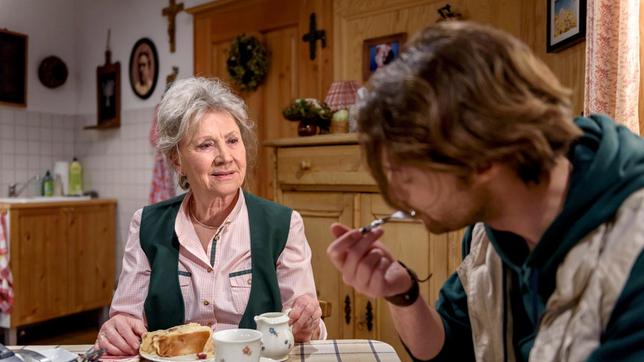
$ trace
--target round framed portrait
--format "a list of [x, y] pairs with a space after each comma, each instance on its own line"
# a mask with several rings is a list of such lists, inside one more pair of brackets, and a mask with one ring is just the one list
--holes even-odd
[[142, 38], [136, 42], [131, 52], [129, 63], [129, 74], [130, 84], [133, 91], [140, 99], [148, 99], [154, 91], [157, 82], [159, 69], [158, 58], [157, 52], [154, 43], [148, 38]]

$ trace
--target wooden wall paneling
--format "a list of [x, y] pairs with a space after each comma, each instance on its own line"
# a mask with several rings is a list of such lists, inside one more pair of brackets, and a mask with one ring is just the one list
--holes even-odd
[[527, 43], [537, 56], [545, 62], [559, 79], [563, 85], [571, 89], [572, 93], [573, 115], [579, 115], [583, 111], [585, 80], [585, 54], [586, 42], [584, 41], [557, 53], [546, 53], [546, 43], [547, 3], [539, 0], [529, 0], [520, 3], [522, 4], [520, 16], [518, 17], [522, 20], [520, 34], [514, 34]]
[[[362, 1], [342, 0], [334, 0], [334, 22], [336, 50], [334, 54], [334, 74], [336, 79], [356, 79], [361, 81], [362, 43], [364, 39], [400, 32], [408, 32], [408, 40], [418, 31], [435, 22], [438, 17], [436, 10], [445, 5], [445, 1], [423, 0]], [[546, 2], [539, 0], [462, 0], [450, 2], [454, 11], [462, 13], [466, 19], [488, 24], [511, 33], [527, 43], [535, 53], [539, 57], [548, 65], [563, 84], [572, 90], [573, 113], [578, 114], [583, 110], [584, 87], [585, 41], [558, 53], [546, 53]]]
[[[413, 0], [369, 1], [334, 0], [334, 39], [335, 43], [334, 62], [334, 71], [335, 79], [353, 79], [362, 82], [362, 46], [365, 39], [402, 32], [406, 32], [409, 38], [418, 31], [435, 22], [438, 17], [437, 9], [445, 5], [444, 1]], [[456, 4], [460, 4], [459, 0], [452, 5]]]
[[[262, 107], [254, 119], [258, 124], [259, 139], [266, 140], [283, 137], [293, 137], [297, 135], [297, 122], [286, 121], [282, 116], [282, 109], [287, 106], [292, 99], [298, 96], [297, 86], [298, 82], [297, 72], [298, 66], [297, 58], [298, 48], [298, 34], [296, 26], [290, 26], [285, 28], [277, 29], [264, 34], [265, 44], [271, 52], [270, 61], [270, 68], [262, 88], [261, 96], [262, 100]], [[257, 164], [263, 166], [257, 168], [257, 180], [255, 184], [258, 194], [270, 199], [274, 199], [273, 170], [271, 166], [271, 150], [261, 146], [258, 153]]]
[[[299, 77], [300, 81], [298, 91], [298, 97], [311, 97], [323, 100], [333, 80], [335, 80], [333, 72], [334, 37], [333, 14], [333, 0], [300, 0], [302, 4], [302, 9], [300, 10], [299, 31], [300, 36], [296, 40], [301, 43], [299, 50]], [[309, 44], [301, 42], [302, 35], [309, 32], [309, 18], [311, 13], [316, 13], [317, 28], [326, 32], [326, 48], [322, 49], [320, 40], [316, 44], [316, 60], [311, 60], [309, 56]]]
[[193, 41], [194, 48], [193, 52], [194, 56], [193, 61], [193, 74], [196, 76], [211, 76], [212, 63], [211, 62], [211, 48], [203, 44], [212, 44], [210, 31], [211, 25], [211, 21], [209, 17], [203, 16], [194, 16]]
[[[263, 40], [270, 54], [269, 71], [265, 81], [255, 92], [239, 92], [247, 103], [250, 118], [256, 122], [258, 139], [260, 144], [272, 138], [293, 137], [297, 135], [297, 124], [283, 119], [281, 111], [293, 98], [305, 96], [323, 98], [331, 80], [330, 44], [324, 49], [318, 49], [316, 61], [308, 60], [308, 44], [301, 41], [303, 32], [308, 32], [310, 12], [315, 11], [317, 15], [318, 27], [332, 33], [330, 16], [332, 12], [330, 0], [310, 0], [294, 2], [286, 0], [255, 0], [233, 1], [224, 0], [188, 9], [195, 17], [195, 31], [206, 31], [209, 36], [195, 36], [195, 74], [220, 78], [230, 83], [226, 68], [227, 50], [232, 39], [241, 33], [252, 34]], [[270, 199], [274, 198], [269, 152], [260, 147], [256, 160], [257, 167], [247, 173], [252, 180], [250, 191]]]
[[488, 24], [511, 33], [526, 43], [540, 59], [545, 62], [564, 85], [572, 90], [573, 114], [578, 115], [583, 111], [584, 88], [585, 50], [585, 42], [577, 44], [558, 53], [546, 53], [547, 2], [539, 0], [526, 0], [522, 1], [504, 0], [465, 0], [465, 15], [470, 20]]

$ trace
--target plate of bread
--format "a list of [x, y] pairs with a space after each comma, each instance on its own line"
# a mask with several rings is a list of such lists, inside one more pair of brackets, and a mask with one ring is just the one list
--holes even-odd
[[139, 352], [140, 356], [150, 361], [160, 362], [179, 361], [189, 361], [214, 362], [214, 343], [212, 337], [212, 331], [210, 327], [202, 326], [196, 323], [190, 323], [163, 330], [159, 330], [145, 333], [142, 338]]

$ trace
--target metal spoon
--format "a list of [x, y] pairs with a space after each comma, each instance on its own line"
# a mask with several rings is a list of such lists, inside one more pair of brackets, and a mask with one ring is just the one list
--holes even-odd
[[370, 224], [364, 226], [359, 229], [363, 235], [369, 232], [373, 229], [386, 223], [393, 220], [402, 220], [409, 219], [413, 218], [416, 214], [414, 210], [410, 210], [409, 212], [399, 211], [401, 210], [393, 212], [391, 215], [382, 218], [373, 220]]

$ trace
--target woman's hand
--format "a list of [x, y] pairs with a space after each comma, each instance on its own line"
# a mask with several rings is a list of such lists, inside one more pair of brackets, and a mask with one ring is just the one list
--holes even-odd
[[295, 299], [290, 313], [289, 314], [289, 323], [292, 327], [294, 338], [296, 342], [304, 342], [319, 338], [319, 334], [320, 320], [322, 313], [317, 299], [309, 295], [305, 294], [300, 296]]
[[108, 355], [119, 356], [131, 356], [138, 355], [141, 337], [147, 330], [142, 320], [129, 315], [120, 314], [114, 316], [103, 324], [99, 332], [95, 345], [96, 346], [105, 350]]

